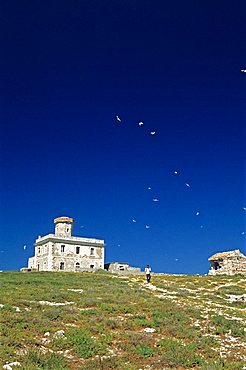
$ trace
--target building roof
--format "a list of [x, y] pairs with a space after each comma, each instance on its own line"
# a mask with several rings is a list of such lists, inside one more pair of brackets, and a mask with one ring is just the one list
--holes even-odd
[[215, 254], [211, 256], [208, 260], [210, 261], [215, 260], [222, 259], [232, 256], [236, 255], [240, 255], [244, 256], [243, 255], [239, 250], [232, 250], [234, 251], [220, 252]]
[[62, 217], [58, 217], [54, 219], [54, 222], [55, 224], [61, 222], [70, 223], [74, 223], [74, 219], [70, 217], [64, 216], [60, 216]]
[[89, 245], [97, 247], [105, 247], [104, 240], [100, 239], [91, 238], [77, 237], [71, 236], [65, 237], [61, 237], [54, 234], [48, 234], [46, 235], [41, 237], [41, 236], [36, 239], [35, 244], [36, 246], [41, 245], [49, 241], [61, 243], [75, 244], [78, 245]]
[[110, 263], [106, 263], [110, 265], [111, 264], [116, 264], [125, 265], [129, 265], [129, 263], [125, 262], [108, 262]]

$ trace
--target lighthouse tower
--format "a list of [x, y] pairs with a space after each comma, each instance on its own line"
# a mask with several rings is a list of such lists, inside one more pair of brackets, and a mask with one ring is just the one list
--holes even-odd
[[69, 217], [63, 216], [64, 217], [59, 217], [54, 219], [55, 229], [55, 236], [67, 238], [72, 236], [72, 229], [74, 221], [74, 219]]

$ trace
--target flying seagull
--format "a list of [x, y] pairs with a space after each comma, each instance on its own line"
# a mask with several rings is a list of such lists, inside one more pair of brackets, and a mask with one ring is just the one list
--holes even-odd
[[242, 207], [244, 208], [242, 209], [246, 211], [246, 207]]
[[246, 70], [242, 69], [241, 68], [241, 72], [246, 73]]
[[134, 223], [138, 222], [134, 219], [132, 219], [132, 222]]
[[121, 122], [121, 118], [117, 115], [116, 116], [116, 120], [119, 122]]
[[137, 124], [140, 126], [144, 125], [144, 122], [141, 121]]
[[190, 184], [189, 183], [185, 183], [186, 186], [190, 188]]
[[174, 171], [174, 174], [177, 175], [179, 173], [176, 171]]
[[156, 131], [151, 131], [150, 133], [151, 135], [155, 135], [156, 133]]
[[149, 225], [145, 225], [145, 228], [148, 229], [151, 227]]
[[153, 198], [153, 202], [158, 202], [160, 200], [157, 198]]
[[26, 245], [24, 245], [23, 247], [24, 251], [26, 249]]
[[196, 216], [199, 216], [200, 212], [198, 210], [196, 213]]
[[148, 190], [151, 190], [151, 187], [148, 187]]

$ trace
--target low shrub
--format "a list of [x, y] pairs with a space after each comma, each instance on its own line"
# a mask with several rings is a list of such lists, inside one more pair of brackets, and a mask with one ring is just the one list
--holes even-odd
[[105, 354], [107, 351], [107, 347], [105, 341], [99, 341], [94, 339], [89, 332], [81, 329], [70, 329], [67, 333], [67, 338], [68, 342], [72, 347], [75, 351], [78, 356], [87, 359], [98, 354]]
[[25, 364], [22, 365], [21, 369], [36, 370], [69, 370], [66, 359], [61, 355], [54, 354], [49, 352], [44, 354], [40, 351], [30, 351], [27, 356], [25, 363]]
[[134, 352], [141, 357], [153, 357], [154, 353], [154, 349], [141, 343], [139, 344], [135, 347]]
[[164, 338], [158, 343], [159, 351], [161, 356], [160, 363], [163, 366], [180, 366], [191, 367], [199, 365], [203, 365], [204, 361], [201, 356], [197, 355], [195, 351], [197, 350], [196, 344], [191, 344], [185, 345], [176, 340], [168, 338]]

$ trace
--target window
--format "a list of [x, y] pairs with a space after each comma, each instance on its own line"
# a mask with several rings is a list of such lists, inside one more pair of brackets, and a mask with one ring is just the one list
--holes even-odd
[[66, 229], [67, 233], [69, 232], [69, 228]]
[[95, 253], [94, 254], [95, 250], [94, 248], [90, 248], [90, 254], [92, 257]]
[[94, 265], [90, 265], [90, 268], [93, 269], [94, 267]]
[[60, 270], [64, 270], [65, 265], [64, 262], [60, 262]]
[[40, 267], [39, 263], [37, 266], [38, 272], [40, 268]]
[[76, 262], [75, 267], [76, 270], [80, 269], [80, 263], [78, 262]]
[[61, 245], [61, 252], [65, 252], [65, 245]]
[[80, 252], [80, 247], [76, 247], [76, 254], [79, 254]]
[[220, 268], [219, 262], [217, 261], [215, 262], [214, 263], [214, 268], [215, 270], [219, 270]]
[[42, 252], [41, 251], [41, 248], [39, 246], [38, 248], [38, 253]]

